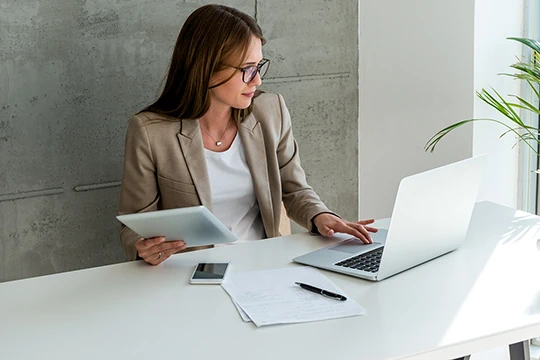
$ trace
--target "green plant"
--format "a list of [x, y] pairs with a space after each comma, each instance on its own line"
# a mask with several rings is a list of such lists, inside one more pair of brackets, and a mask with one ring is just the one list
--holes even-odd
[[[516, 95], [509, 95], [516, 100], [507, 101], [502, 95], [491, 87], [493, 94], [484, 89], [475, 93], [483, 101], [495, 109], [505, 117], [511, 121], [509, 124], [500, 120], [488, 118], [477, 118], [460, 121], [449, 126], [439, 131], [429, 140], [425, 146], [425, 151], [433, 152], [439, 141], [451, 131], [468, 123], [476, 121], [489, 121], [497, 123], [507, 128], [507, 130], [499, 136], [502, 137], [509, 133], [514, 133], [517, 137], [517, 141], [515, 145], [522, 141], [527, 144], [534, 153], [539, 157], [538, 146], [540, 145], [539, 130], [537, 127], [526, 125], [522, 119], [522, 115], [519, 111], [528, 111], [540, 116], [540, 109], [521, 97]], [[533, 54], [530, 59], [511, 65], [512, 68], [520, 71], [520, 73], [514, 74], [499, 74], [522, 80], [527, 82], [537, 99], [540, 101], [540, 91], [537, 89], [540, 84], [540, 42], [533, 39], [510, 37], [507, 39], [517, 41], [532, 49]]]

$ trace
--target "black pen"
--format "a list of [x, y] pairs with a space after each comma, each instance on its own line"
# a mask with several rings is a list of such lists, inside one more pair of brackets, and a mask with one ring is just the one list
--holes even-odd
[[299, 285], [300, 287], [304, 289], [324, 296], [332, 299], [342, 301], [346, 301], [347, 299], [345, 296], [335, 293], [322, 289], [316, 287], [311, 285], [299, 282], [295, 282], [295, 284]]

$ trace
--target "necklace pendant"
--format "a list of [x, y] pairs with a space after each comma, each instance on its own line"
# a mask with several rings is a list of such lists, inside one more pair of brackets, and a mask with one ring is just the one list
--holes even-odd
[[222, 142], [221, 141], [217, 141], [216, 144], [216, 146], [221, 146], [222, 144]]

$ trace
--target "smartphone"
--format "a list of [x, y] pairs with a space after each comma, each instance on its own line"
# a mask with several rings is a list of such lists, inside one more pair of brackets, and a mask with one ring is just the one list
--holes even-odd
[[199, 263], [195, 268], [190, 279], [190, 284], [221, 284], [225, 278], [230, 267], [230, 263]]

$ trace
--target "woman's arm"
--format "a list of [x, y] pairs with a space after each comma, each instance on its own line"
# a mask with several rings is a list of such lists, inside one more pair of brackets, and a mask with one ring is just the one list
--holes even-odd
[[[119, 215], [151, 211], [157, 210], [157, 205], [160, 199], [157, 185], [155, 164], [153, 160], [151, 148], [147, 132], [143, 121], [140, 116], [135, 115], [129, 120], [125, 144], [124, 164], [120, 195], [119, 210]], [[137, 250], [134, 244], [142, 237], [122, 224], [120, 235], [122, 245], [129, 260], [136, 260], [137, 256]]]
[[277, 153], [280, 170], [282, 189], [282, 199], [287, 211], [287, 215], [293, 220], [313, 233], [318, 233], [317, 229], [313, 224], [312, 219], [317, 215], [321, 213], [332, 213], [325, 205], [307, 182], [303, 168], [301, 166], [299, 154], [298, 145], [293, 136], [291, 120], [289, 112], [282, 96], [278, 94], [279, 103], [281, 111], [281, 134], [277, 149]]
[[292, 134], [290, 115], [282, 97], [278, 94], [282, 115], [282, 132], [277, 152], [280, 168], [283, 201], [289, 217], [306, 228], [312, 233], [331, 237], [335, 232], [347, 233], [358, 238], [366, 243], [372, 243], [369, 232], [378, 232], [375, 228], [368, 226], [373, 223], [373, 219], [355, 222], [351, 222], [343, 219], [328, 209], [313, 190], [307, 183], [304, 172], [301, 166], [298, 151], [298, 146]]

